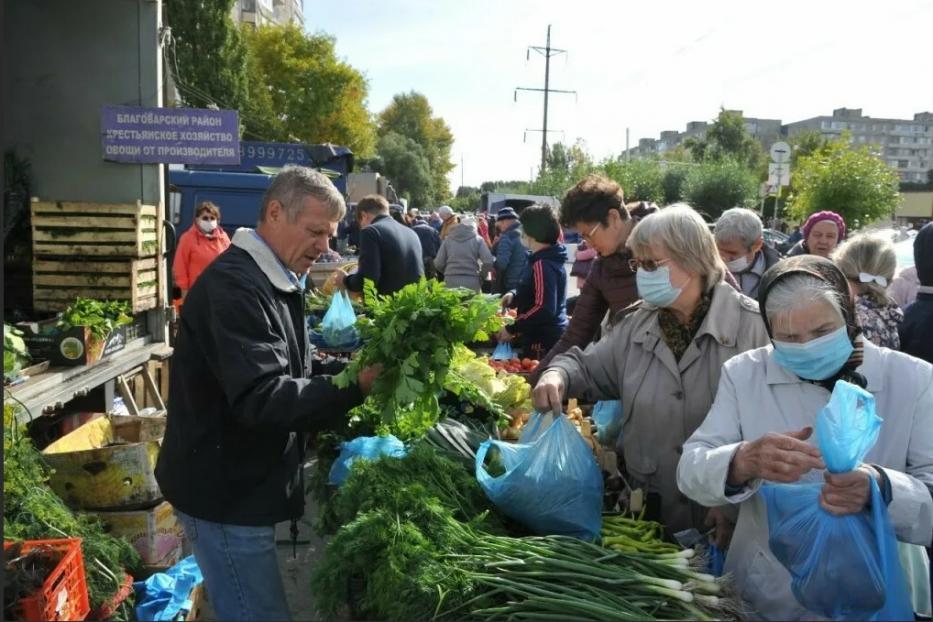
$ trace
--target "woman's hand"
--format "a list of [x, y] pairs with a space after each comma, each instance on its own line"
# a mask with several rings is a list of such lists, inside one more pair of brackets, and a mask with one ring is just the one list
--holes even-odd
[[563, 374], [557, 370], [548, 370], [543, 374], [533, 390], [532, 395], [534, 408], [540, 413], [552, 412], [559, 414], [562, 410], [563, 395], [565, 390], [563, 378]]
[[361, 391], [365, 395], [369, 395], [370, 392], [375, 381], [383, 371], [383, 367], [380, 363], [375, 365], [368, 366], [360, 370], [358, 376], [358, 385]]
[[784, 483], [793, 483], [799, 480], [801, 476], [813, 469], [824, 469], [825, 465], [817, 448], [804, 441], [812, 435], [813, 427], [806, 427], [801, 430], [784, 434], [770, 433], [754, 441], [743, 443], [735, 454], [729, 467], [728, 485], [740, 486], [755, 478]]
[[508, 308], [511, 304], [514, 298], [514, 294], [511, 292], [504, 294], [501, 298], [500, 303], [502, 308]]
[[871, 497], [871, 489], [870, 482], [872, 478], [878, 479], [879, 475], [875, 469], [866, 464], [862, 464], [856, 469], [847, 473], [826, 473], [825, 478], [826, 482], [821, 492], [820, 499], [821, 507], [832, 514], [840, 516], [860, 513], [865, 509]]
[[514, 340], [514, 335], [508, 331], [505, 327], [502, 327], [497, 334], [497, 340], [500, 342], [508, 343]]

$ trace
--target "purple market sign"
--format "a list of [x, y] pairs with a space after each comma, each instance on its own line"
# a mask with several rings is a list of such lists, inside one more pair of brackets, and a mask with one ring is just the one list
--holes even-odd
[[104, 160], [129, 163], [171, 163], [225, 165], [238, 165], [240, 161], [239, 123], [237, 111], [182, 108], [157, 108], [114, 106], [104, 106], [101, 110], [101, 135]]

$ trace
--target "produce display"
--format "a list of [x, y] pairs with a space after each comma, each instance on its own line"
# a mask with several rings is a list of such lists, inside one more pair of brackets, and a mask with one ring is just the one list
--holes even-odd
[[319, 616], [326, 618], [347, 614], [367, 619], [506, 620], [524, 619], [581, 620], [725, 619], [738, 617], [726, 583], [700, 571], [703, 560], [691, 550], [627, 553], [564, 536], [531, 537], [494, 511], [467, 468], [423, 443], [414, 447], [407, 457], [354, 463], [349, 477], [333, 498], [341, 526], [326, 548], [323, 561], [315, 567], [311, 580]]
[[[332, 298], [332, 294], [326, 294], [322, 291], [318, 289], [311, 289], [305, 295], [305, 313], [322, 317], [330, 306]], [[351, 293], [350, 300], [355, 313], [358, 315], [363, 311], [364, 307], [363, 302]]]
[[340, 388], [356, 381], [360, 371], [366, 366], [381, 365], [383, 369], [365, 402], [351, 412], [351, 423], [357, 434], [391, 433], [404, 441], [420, 437], [441, 418], [440, 396], [444, 391], [456, 345], [485, 340], [502, 326], [496, 314], [498, 301], [465, 290], [449, 289], [436, 280], [423, 280], [405, 287], [391, 296], [379, 296], [370, 281], [365, 283], [366, 317], [359, 318], [357, 326], [364, 344], [358, 355], [333, 382]]
[[84, 298], [77, 298], [75, 302], [66, 308], [58, 325], [61, 330], [68, 330], [75, 326], [85, 326], [90, 328], [92, 335], [99, 339], [106, 339], [117, 326], [132, 324], [131, 310], [129, 304], [123, 301], [101, 301]]
[[487, 362], [495, 371], [503, 371], [511, 373], [529, 373], [537, 369], [539, 363], [537, 360], [526, 358], [523, 359], [514, 358], [506, 360], [499, 360], [491, 359]]
[[681, 547], [663, 540], [663, 526], [655, 521], [646, 521], [641, 517], [629, 517], [622, 515], [606, 515], [603, 517], [602, 542], [603, 546], [618, 551], [629, 553], [656, 554], [662, 556], [681, 553]]
[[[96, 518], [72, 512], [47, 484], [48, 469], [26, 432], [25, 427], [16, 423], [15, 408], [11, 403], [4, 403], [4, 479], [3, 483], [4, 503], [3, 528], [5, 539], [22, 540], [38, 540], [76, 537], [81, 538], [90, 601], [92, 610], [107, 602], [120, 586], [124, 578], [124, 569], [132, 573], [141, 563], [137, 551], [125, 540], [108, 536]], [[5, 588], [12, 589], [8, 582]]]
[[21, 370], [30, 362], [31, 358], [22, 338], [23, 332], [4, 322], [4, 381], [8, 382], [16, 378]]

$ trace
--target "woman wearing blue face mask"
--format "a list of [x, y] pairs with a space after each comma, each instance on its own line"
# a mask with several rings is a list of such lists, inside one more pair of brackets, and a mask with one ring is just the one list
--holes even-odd
[[626, 480], [634, 490], [641, 488], [647, 499], [647, 514], [665, 524], [671, 533], [690, 528], [706, 531], [715, 526], [718, 543], [724, 545], [730, 532], [728, 516], [687, 500], [676, 487], [676, 468], [684, 443], [703, 420], [715, 397], [721, 366], [733, 356], [769, 342], [755, 302], [724, 282], [726, 271], [706, 222], [689, 206], [675, 204], [637, 223], [626, 242], [633, 255], [632, 264], [641, 301], [621, 311], [609, 333], [583, 351], [576, 347], [553, 359], [534, 389], [534, 403], [539, 410], [558, 410], [563, 399], [576, 397], [591, 401], [620, 399], [624, 418], [616, 448], [622, 459]]
[[[846, 276], [826, 258], [806, 255], [781, 261], [764, 274], [758, 297], [773, 344], [739, 355], [724, 365], [715, 402], [705, 421], [685, 445], [678, 471], [678, 484], [683, 493], [701, 504], [716, 505], [727, 503], [739, 508], [739, 518], [725, 570], [734, 572], [740, 593], [764, 619], [813, 619], [793, 598], [790, 575], [769, 551], [767, 508], [757, 493], [763, 481], [790, 483], [801, 481], [824, 482], [820, 502], [825, 511], [837, 515], [856, 514], [867, 509], [872, 477], [879, 484], [900, 545], [901, 560], [914, 589], [914, 607], [918, 613], [929, 616], [928, 561], [921, 545], [930, 545], [933, 523], [933, 365], [874, 344], [863, 337]], [[884, 420], [878, 440], [863, 465], [850, 473], [827, 475], [812, 432], [818, 413], [825, 406], [838, 379], [857, 384], [874, 395], [878, 414]]]

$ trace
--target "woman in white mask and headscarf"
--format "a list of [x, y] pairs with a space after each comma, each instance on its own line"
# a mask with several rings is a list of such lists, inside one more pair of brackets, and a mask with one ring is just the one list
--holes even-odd
[[180, 306], [191, 287], [207, 266], [230, 246], [230, 238], [220, 226], [220, 208], [209, 201], [204, 201], [197, 207], [194, 223], [191, 228], [182, 235], [178, 243], [173, 264], [173, 269], [175, 285], [181, 290]]
[[559, 411], [564, 398], [582, 398], [587, 401], [622, 400], [622, 430], [616, 445], [624, 464], [626, 480], [633, 489], [641, 489], [648, 505], [646, 515], [664, 524], [671, 534], [690, 528], [706, 531], [715, 526], [717, 543], [723, 547], [728, 541], [732, 523], [727, 515], [692, 502], [677, 490], [676, 469], [685, 441], [702, 422], [714, 400], [722, 364], [737, 354], [766, 345], [769, 338], [759, 315], [757, 303], [724, 282], [726, 270], [706, 222], [687, 205], [673, 205], [637, 223], [626, 243], [633, 253], [632, 264], [641, 301], [619, 312], [610, 332], [583, 351], [575, 347], [552, 361], [533, 390], [534, 404], [541, 411]]

